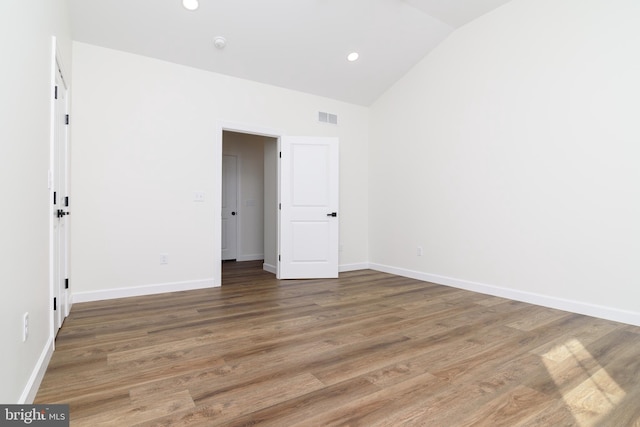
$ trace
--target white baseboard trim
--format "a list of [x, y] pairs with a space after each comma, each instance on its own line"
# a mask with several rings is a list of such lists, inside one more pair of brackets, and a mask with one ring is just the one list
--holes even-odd
[[247, 255], [240, 255], [236, 257], [236, 261], [241, 262], [247, 261], [251, 261], [264, 260], [264, 255], [262, 254], [251, 254]]
[[369, 269], [370, 267], [369, 263], [355, 263], [351, 264], [343, 264], [339, 265], [339, 272], [343, 272], [354, 271], [358, 270]]
[[[631, 311], [545, 295], [460, 279], [374, 263], [356, 263], [339, 265], [339, 272], [353, 271], [363, 269], [370, 269], [424, 281], [471, 291], [510, 299], [566, 311], [605, 319], [633, 325], [640, 326], [640, 313]], [[125, 288], [118, 288], [105, 290], [75, 293], [71, 296], [71, 303], [95, 301], [179, 291], [200, 289], [221, 286], [213, 279], [168, 283]], [[263, 269], [276, 275], [276, 266], [263, 262]]]
[[[339, 272], [345, 272], [366, 269], [370, 268], [368, 263], [355, 263], [353, 264], [345, 264], [339, 265]], [[267, 271], [271, 273], [276, 274], [277, 271], [276, 266], [267, 263], [263, 263], [263, 270]]]
[[471, 291], [505, 298], [584, 315], [640, 326], [640, 313], [604, 306], [572, 300], [512, 289], [444, 276], [426, 273], [379, 264], [371, 263], [368, 267], [375, 270], [410, 278]]
[[19, 399], [18, 404], [32, 404], [35, 398], [54, 351], [54, 338], [50, 336], [41, 354]]
[[209, 288], [221, 286], [213, 279], [200, 280], [177, 282], [157, 284], [122, 288], [118, 288], [95, 291], [80, 292], [72, 294], [72, 303], [78, 303], [105, 300], [120, 298], [155, 294], [171, 292]]
[[277, 274], [277, 270], [276, 266], [270, 264], [264, 263], [263, 264], [263, 270], [264, 270], [273, 274]]

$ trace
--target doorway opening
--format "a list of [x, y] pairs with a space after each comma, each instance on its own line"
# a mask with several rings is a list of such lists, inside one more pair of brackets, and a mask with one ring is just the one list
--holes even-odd
[[248, 262], [255, 263], [262, 260], [262, 269], [277, 274], [277, 256], [278, 202], [277, 187], [278, 179], [277, 163], [278, 141], [276, 137], [247, 133], [240, 131], [222, 130], [222, 201], [221, 262]]

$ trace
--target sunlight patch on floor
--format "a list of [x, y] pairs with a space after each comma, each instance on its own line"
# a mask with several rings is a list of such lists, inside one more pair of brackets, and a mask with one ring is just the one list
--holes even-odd
[[[543, 361], [550, 375], [558, 386], [564, 400], [579, 426], [583, 427], [596, 425], [600, 419], [616, 408], [625, 396], [625, 392], [598, 363], [578, 339], [571, 339], [561, 344], [556, 346], [543, 355]], [[581, 375], [588, 378], [570, 390], [566, 390], [567, 375], [576, 376], [576, 370], [583, 371]]]

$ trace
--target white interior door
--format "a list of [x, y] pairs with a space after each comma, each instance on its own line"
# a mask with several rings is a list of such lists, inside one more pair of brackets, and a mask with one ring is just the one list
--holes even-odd
[[54, 335], [56, 334], [69, 312], [67, 287], [68, 283], [68, 248], [67, 244], [69, 204], [68, 191], [68, 114], [67, 89], [59, 67], [56, 66], [56, 85], [54, 90], [53, 137], [53, 156], [52, 184], [54, 209], [53, 230], [53, 252], [52, 256], [53, 266], [53, 281]]
[[233, 260], [237, 259], [237, 221], [238, 217], [237, 204], [237, 157], [230, 155], [223, 155], [222, 164], [222, 228], [221, 232], [222, 248], [221, 260]]
[[280, 215], [279, 264], [278, 277], [282, 279], [309, 278], [338, 278], [339, 227], [338, 217], [339, 189], [339, 155], [337, 138], [313, 137], [294, 137], [282, 136], [280, 142], [280, 200], [281, 204]]

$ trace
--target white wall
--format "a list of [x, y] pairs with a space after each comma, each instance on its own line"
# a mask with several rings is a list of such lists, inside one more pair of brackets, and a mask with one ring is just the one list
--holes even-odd
[[[52, 344], [50, 317], [51, 297], [49, 282], [49, 193], [47, 182], [50, 157], [50, 129], [52, 69], [52, 36], [56, 36], [59, 51], [64, 64], [70, 65], [71, 47], [69, 37], [66, 1], [38, 0], [25, 2], [21, 0], [3, 0], [0, 4], [0, 14], [3, 22], [0, 26], [0, 50], [2, 57], [0, 76], [3, 86], [0, 102], [0, 127], [2, 134], [0, 145], [0, 183], [3, 203], [0, 212], [0, 269], [2, 273], [1, 295], [3, 303], [0, 312], [0, 339], [2, 346], [0, 353], [0, 403], [31, 402], [39, 382], [37, 375]], [[30, 316], [30, 335], [26, 342], [22, 343], [22, 316], [26, 311]]]
[[264, 260], [264, 195], [265, 191], [264, 170], [264, 153], [265, 137], [226, 131], [223, 134], [223, 154], [233, 155], [237, 157], [238, 191], [237, 211], [238, 215], [238, 234], [237, 261]]
[[[455, 32], [382, 97], [371, 108], [370, 219], [371, 261], [376, 267], [479, 290], [550, 304], [640, 324], [640, 166], [640, 135], [638, 103], [640, 99], [640, 2], [627, 0], [515, 0]], [[424, 256], [416, 256], [418, 245], [424, 248]]]
[[[367, 223], [367, 175], [368, 109], [362, 107], [90, 45], [73, 42], [74, 63], [72, 180], [73, 220], [71, 236], [72, 250], [71, 278], [74, 301], [78, 301], [154, 291], [219, 284], [220, 234], [220, 172], [221, 146], [216, 134], [220, 122], [272, 129], [291, 135], [339, 136], [341, 148], [341, 241], [344, 247], [340, 260], [343, 265], [366, 263], [368, 258]], [[331, 126], [317, 122], [318, 110], [334, 112], [340, 116], [340, 126]], [[193, 190], [205, 190], [205, 203], [193, 203]], [[159, 253], [169, 253], [169, 264], [160, 266]]]

